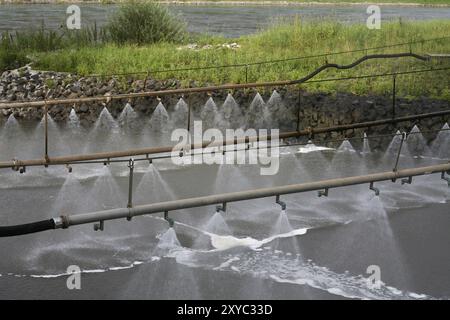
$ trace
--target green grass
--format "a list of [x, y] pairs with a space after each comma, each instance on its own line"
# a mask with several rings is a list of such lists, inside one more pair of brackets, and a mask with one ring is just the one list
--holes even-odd
[[[0, 70], [17, 67], [31, 61], [35, 69], [70, 72], [82, 75], [99, 74], [112, 74], [149, 71], [151, 77], [163, 80], [175, 78], [181, 80], [183, 85], [187, 85], [193, 80], [200, 84], [242, 83], [246, 81], [257, 82], [296, 79], [304, 76], [326, 62], [325, 57], [296, 60], [283, 63], [249, 66], [247, 70], [239, 67], [178, 72], [152, 73], [157, 70], [240, 64], [361, 49], [446, 36], [450, 36], [450, 21], [395, 22], [383, 23], [381, 30], [370, 30], [361, 24], [343, 24], [332, 21], [316, 21], [304, 22], [297, 18], [285, 21], [280, 20], [258, 34], [231, 39], [205, 35], [192, 35], [175, 40], [143, 45], [131, 44], [116, 44], [110, 40], [104, 30], [93, 27], [76, 31], [48, 31], [43, 28], [11, 35], [3, 34], [0, 43]], [[398, 76], [399, 95], [417, 97], [422, 95], [450, 99], [450, 71], [442, 71]], [[320, 74], [317, 78], [343, 77], [445, 66], [450, 66], [450, 61], [424, 62], [409, 58], [365, 62], [354, 69], [346, 70], [329, 69]], [[391, 78], [380, 78], [309, 84], [305, 85], [311, 91], [339, 92], [344, 91], [360, 94], [388, 94], [391, 90]], [[371, 51], [366, 53], [414, 52], [419, 54], [430, 53], [450, 53], [450, 39], [419, 43], [410, 46], [403, 46]], [[367, 52], [357, 52], [330, 56], [326, 59], [332, 63], [349, 64]], [[196, 51], [178, 48], [194, 42], [200, 45], [211, 45], [215, 48]], [[241, 47], [233, 50], [215, 46], [236, 41]], [[135, 75], [142, 78], [146, 75]]]
[[[449, 36], [450, 21], [404, 22], [384, 23], [381, 30], [369, 30], [363, 25], [347, 25], [334, 22], [302, 22], [298, 19], [290, 22], [278, 22], [269, 29], [258, 34], [234, 39], [204, 36], [190, 40], [202, 45], [236, 42], [242, 47], [235, 50], [221, 48], [197, 51], [176, 49], [182, 44], [162, 43], [144, 46], [106, 44], [101, 46], [59, 50], [54, 52], [35, 54], [35, 67], [41, 69], [72, 72], [84, 75], [136, 72], [149, 70], [151, 76], [160, 79], [176, 78], [182, 80], [185, 86], [192, 80], [205, 84], [240, 83], [245, 82], [245, 68], [240, 68], [160, 73], [152, 74], [152, 70], [199, 67], [207, 65], [221, 65], [247, 63], [350, 50], [439, 37]], [[398, 80], [399, 94], [406, 96], [418, 96], [425, 95], [450, 99], [450, 71], [400, 76]], [[314, 58], [283, 63], [248, 67], [248, 82], [284, 80], [300, 78], [326, 62], [324, 58]], [[434, 66], [450, 65], [450, 62], [433, 63], [420, 61], [410, 58], [379, 61], [368, 61], [357, 67], [346, 71], [328, 70], [320, 74], [318, 78], [340, 77], [416, 69], [424, 69]], [[374, 93], [383, 94], [391, 91], [391, 79], [373, 79], [318, 83], [306, 85], [311, 90], [332, 91], [348, 91], [360, 94]], [[450, 53], [450, 41], [446, 39], [437, 41], [373, 51], [367, 53], [407, 52], [411, 50], [416, 53]], [[364, 55], [365, 51], [331, 56], [327, 58], [330, 63], [347, 64]]]

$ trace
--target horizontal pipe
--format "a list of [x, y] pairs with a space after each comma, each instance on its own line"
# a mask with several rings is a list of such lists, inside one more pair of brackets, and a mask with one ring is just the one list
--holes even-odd
[[91, 97], [71, 99], [55, 99], [51, 100], [5, 103], [0, 103], [0, 109], [27, 108], [32, 107], [37, 108], [46, 106], [61, 105], [67, 106], [79, 103], [98, 102], [104, 102], [112, 100], [130, 99], [144, 97], [156, 97], [170, 95], [174, 95], [209, 92], [220, 90], [245, 89], [248, 88], [268, 87], [294, 85], [304, 83], [326, 69], [333, 68], [343, 70], [352, 68], [367, 60], [374, 59], [386, 59], [406, 57], [410, 57], [424, 61], [430, 59], [426, 56], [422, 56], [414, 53], [409, 53], [385, 54], [380, 54], [366, 55], [350, 64], [346, 65], [342, 65], [326, 63], [315, 70], [306, 76], [302, 78], [294, 80], [238, 84], [232, 84], [193, 88], [186, 88], [167, 90], [142, 92], [138, 93], [120, 94], [116, 95]]
[[450, 174], [450, 163], [437, 165], [379, 173], [350, 177], [340, 178], [297, 184], [243, 191], [214, 195], [162, 202], [158, 203], [143, 205], [130, 208], [120, 208], [87, 213], [71, 215], [63, 215], [56, 218], [19, 225], [9, 226], [0, 226], [0, 237], [5, 237], [22, 235], [40, 232], [53, 229], [67, 228], [71, 226], [100, 222], [100, 230], [103, 230], [103, 221], [126, 218], [130, 221], [131, 217], [164, 212], [166, 215], [169, 211], [221, 204], [223, 209], [227, 203], [275, 196], [277, 204], [285, 205], [280, 200], [280, 195], [316, 191], [325, 189], [327, 195], [329, 189], [354, 185], [369, 184], [369, 189], [379, 191], [379, 189], [373, 187], [374, 182], [390, 180], [394, 181], [401, 178], [411, 178], [415, 176], [426, 175], [436, 173], [442, 173], [442, 179], [449, 181], [449, 178], [444, 177], [445, 173]]
[[397, 179], [450, 171], [450, 163], [395, 171], [393, 171], [357, 176], [297, 184], [266, 188], [213, 195], [170, 201], [138, 206], [131, 208], [122, 208], [79, 214], [64, 216], [55, 219], [55, 228], [66, 228], [70, 226], [85, 224], [101, 221], [111, 220], [164, 212], [225, 203], [256, 199], [289, 194], [307, 192], [363, 184], [389, 180], [395, 181]]
[[[173, 152], [173, 146], [156, 147], [135, 149], [120, 151], [105, 152], [80, 155], [76, 155], [56, 157], [50, 157], [46, 159], [20, 160], [6, 161], [0, 162], [0, 168], [15, 168], [48, 165], [55, 165], [70, 164], [82, 161], [86, 161], [137, 156], [138, 155], [146, 155]], [[386, 119], [372, 121], [366, 122], [349, 124], [323, 128], [311, 128], [304, 130], [280, 133], [278, 138], [283, 139], [320, 134], [331, 132], [338, 132], [352, 129], [365, 128], [401, 122], [418, 120], [428, 118], [450, 115], [450, 110], [443, 110], [443, 111]], [[236, 144], [253, 142], [258, 140], [271, 140], [271, 135], [257, 135], [259, 136], [242, 137], [232, 140], [217, 141], [212, 143], [209, 140], [199, 144], [192, 144], [186, 147], [186, 149], [201, 149], [207, 147], [223, 146]]]

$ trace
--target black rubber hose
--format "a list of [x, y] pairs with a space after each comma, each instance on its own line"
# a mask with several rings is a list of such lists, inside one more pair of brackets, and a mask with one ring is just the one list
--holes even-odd
[[55, 223], [53, 219], [48, 220], [44, 220], [36, 222], [25, 224], [10, 226], [0, 226], [0, 237], [8, 237], [40, 232], [48, 230], [55, 229]]

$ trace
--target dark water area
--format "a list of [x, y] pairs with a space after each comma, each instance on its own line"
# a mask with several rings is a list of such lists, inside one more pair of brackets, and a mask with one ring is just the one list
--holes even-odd
[[[186, 21], [189, 30], [193, 32], [234, 37], [255, 33], [271, 23], [274, 19], [297, 16], [305, 20], [318, 19], [332, 19], [346, 23], [365, 23], [368, 17], [366, 5], [342, 6], [230, 6], [199, 5], [195, 6], [179, 5], [170, 5], [170, 9]], [[36, 28], [45, 23], [46, 27], [56, 29], [62, 25], [65, 26], [67, 5], [59, 4], [41, 4], [39, 5], [0, 5], [0, 30], [17, 30], [29, 28]], [[450, 19], [450, 7], [435, 8], [431, 7], [381, 6], [381, 15], [382, 21], [403, 20], [417, 20]], [[80, 4], [82, 27], [96, 23], [99, 27], [105, 24], [109, 15], [117, 9], [117, 5]]]

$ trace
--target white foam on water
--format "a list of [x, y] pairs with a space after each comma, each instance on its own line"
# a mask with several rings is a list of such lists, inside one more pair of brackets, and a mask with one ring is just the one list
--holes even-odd
[[325, 147], [321, 146], [316, 146], [312, 141], [308, 141], [308, 143], [304, 146], [299, 147], [296, 153], [307, 153], [320, 151], [324, 151], [335, 150], [334, 148]]
[[[81, 269], [79, 273], [82, 274], [91, 274], [104, 273], [110, 271], [117, 271], [130, 269], [135, 267], [144, 263], [145, 262], [139, 261], [135, 261], [130, 264], [125, 266], [117, 266], [109, 267], [102, 269]], [[26, 278], [26, 277], [35, 278], [39, 278], [50, 279], [70, 276], [71, 275], [75, 273], [71, 273], [65, 272], [66, 273], [48, 274], [12, 274], [14, 273], [7, 274], [10, 276]]]
[[237, 238], [232, 236], [223, 236], [210, 233], [204, 232], [211, 237], [211, 243], [213, 247], [219, 250], [227, 250], [231, 248], [238, 247], [247, 247], [252, 249], [256, 249], [261, 247], [268, 243], [269, 243], [276, 239], [287, 238], [306, 234], [308, 228], [303, 228], [299, 229], [296, 229], [286, 233], [279, 234], [260, 240], [255, 239], [250, 237], [241, 238]]
[[[265, 250], [243, 250], [236, 253], [236, 249], [232, 253], [212, 251], [195, 251], [186, 249], [172, 251], [168, 257], [175, 258], [178, 263], [195, 268], [206, 268], [219, 271], [230, 271], [245, 275], [249, 275], [256, 278], [269, 279], [281, 283], [286, 283], [309, 286], [316, 289], [323, 290], [335, 295], [353, 299], [433, 299], [427, 295], [401, 291], [392, 287], [388, 287], [382, 283], [379, 289], [371, 287], [367, 278], [360, 276], [352, 276], [347, 273], [341, 274], [332, 271], [325, 267], [318, 266], [309, 261], [305, 263], [297, 256], [290, 256], [281, 251]], [[251, 243], [247, 240], [246, 244]]]

